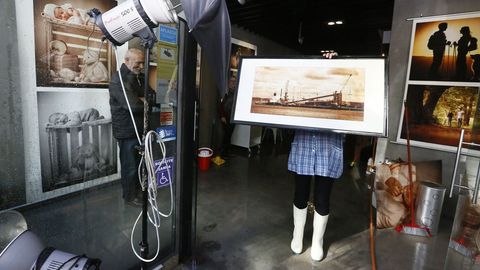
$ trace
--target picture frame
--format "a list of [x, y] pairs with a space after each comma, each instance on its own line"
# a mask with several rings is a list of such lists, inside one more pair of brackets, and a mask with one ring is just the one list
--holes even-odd
[[243, 57], [240, 62], [239, 74], [233, 110], [231, 119], [235, 123], [297, 129], [324, 130], [330, 130], [335, 132], [374, 136], [387, 136], [387, 107], [386, 62], [384, 57], [350, 57], [330, 59], [310, 57], [300, 58], [287, 58]]
[[398, 126], [398, 131], [396, 141], [406, 145], [405, 106], [407, 106], [409, 114], [410, 145], [449, 152], [455, 152], [458, 146], [461, 130], [465, 129], [465, 141], [478, 143], [479, 139], [475, 130], [479, 128], [476, 122], [478, 111], [478, 102], [480, 87], [480, 51], [478, 42], [480, 27], [480, 12], [468, 12], [470, 13], [452, 14], [417, 18], [413, 18], [408, 65], [405, 84], [404, 101]]
[[77, 0], [34, 0], [33, 5], [33, 21], [35, 30], [34, 39], [36, 87], [76, 88], [108, 88], [111, 77], [116, 71], [116, 62], [113, 48], [103, 40], [104, 33], [89, 19], [88, 11], [93, 8], [98, 8], [102, 13], [116, 6], [117, 2], [113, 0], [102, 1], [98, 0], [87, 1]]

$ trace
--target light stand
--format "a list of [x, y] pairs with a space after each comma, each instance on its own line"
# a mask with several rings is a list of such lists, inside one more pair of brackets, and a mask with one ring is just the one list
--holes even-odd
[[[134, 35], [141, 39], [141, 44], [145, 49], [144, 76], [144, 122], [142, 138], [142, 145], [138, 146], [139, 154], [144, 157], [145, 153], [145, 141], [146, 135], [150, 128], [150, 120], [151, 108], [150, 103], [153, 99], [149, 92], [149, 74], [150, 52], [154, 45], [157, 39], [156, 39], [155, 35], [151, 29], [147, 27]], [[141, 180], [142, 186], [142, 239], [140, 243], [141, 258], [147, 259], [149, 253], [148, 236], [148, 189], [147, 191], [148, 183], [148, 179], [145, 164], [142, 168]], [[147, 269], [147, 263], [143, 259], [141, 269]]]
[[[95, 9], [90, 10], [89, 14], [108, 40], [116, 46], [121, 46], [134, 37], [139, 37], [143, 42], [142, 46], [146, 48], [145, 65], [145, 83], [144, 124], [143, 141], [138, 149], [142, 156], [146, 156], [147, 149], [145, 144], [150, 138], [146, 138], [149, 128], [149, 116], [151, 112], [148, 83], [149, 79], [148, 71], [150, 50], [157, 39], [151, 30], [161, 23], [178, 23], [177, 9], [178, 5], [174, 7], [170, 0], [126, 0], [117, 6], [103, 13]], [[226, 88], [227, 82], [228, 61], [230, 56], [230, 21], [227, 6], [224, 0], [208, 0], [204, 1], [192, 0], [181, 0], [182, 11], [179, 15], [183, 16], [193, 37], [205, 49], [206, 57], [212, 65], [218, 88], [222, 97]], [[143, 197], [142, 214], [142, 230], [141, 253], [140, 257], [134, 249], [135, 254], [143, 261], [141, 269], [146, 269], [146, 261], [151, 261], [155, 259], [147, 260], [149, 246], [147, 237], [148, 205], [148, 179], [145, 165], [142, 169], [142, 192]], [[186, 228], [191, 221], [191, 217], [185, 216], [186, 223], [180, 225]], [[191, 166], [191, 163], [186, 165]]]

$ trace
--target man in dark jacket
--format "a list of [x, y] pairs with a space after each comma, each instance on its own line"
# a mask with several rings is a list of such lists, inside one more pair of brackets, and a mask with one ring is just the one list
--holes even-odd
[[120, 151], [121, 175], [121, 180], [123, 191], [123, 197], [126, 202], [136, 205], [141, 205], [141, 190], [138, 178], [137, 169], [140, 161], [140, 157], [138, 151], [135, 147], [139, 144], [143, 131], [144, 91], [144, 77], [143, 73], [144, 63], [144, 53], [138, 49], [129, 49], [125, 56], [125, 60], [120, 69], [121, 77], [125, 88], [125, 92], [130, 106], [138, 133], [136, 133], [125, 97], [118, 72], [113, 75], [109, 86], [110, 100], [109, 100], [112, 118], [113, 135], [117, 140]]

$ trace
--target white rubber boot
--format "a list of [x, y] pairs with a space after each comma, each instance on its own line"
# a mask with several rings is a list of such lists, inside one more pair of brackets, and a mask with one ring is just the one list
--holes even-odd
[[314, 215], [313, 228], [313, 235], [312, 239], [311, 256], [312, 260], [317, 261], [323, 260], [322, 259], [324, 254], [323, 247], [323, 238], [325, 231], [329, 215], [323, 216], [322, 216], [315, 211]]
[[306, 221], [307, 213], [307, 207], [303, 209], [296, 208], [294, 204], [293, 207], [294, 227], [293, 234], [293, 238], [291, 242], [291, 249], [294, 253], [299, 254], [302, 252], [303, 245], [303, 241], [304, 229]]

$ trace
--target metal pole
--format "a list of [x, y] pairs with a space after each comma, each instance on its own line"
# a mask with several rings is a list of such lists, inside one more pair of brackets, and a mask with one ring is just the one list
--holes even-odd
[[[141, 250], [141, 258], [147, 259], [149, 254], [148, 235], [148, 195], [147, 186], [148, 188], [148, 180], [145, 165], [142, 168], [142, 195], [143, 199], [142, 210], [142, 240], [140, 244]], [[149, 116], [150, 112], [149, 99], [149, 74], [150, 50], [150, 46], [145, 46], [146, 50], [145, 54], [144, 71], [144, 125], [142, 139], [143, 144], [145, 144], [146, 133], [148, 132], [149, 128]], [[142, 261], [141, 268], [143, 270], [147, 270], [147, 263], [144, 261]], [[143, 150], [143, 155], [145, 153]]]
[[413, 195], [413, 179], [412, 168], [410, 140], [409, 125], [408, 107], [406, 101], [404, 103], [405, 111], [404, 109], [405, 117], [405, 125], [407, 144], [407, 157], [408, 171], [409, 181], [410, 189], [409, 187], [410, 207], [410, 214], [411, 218], [410, 225], [415, 228], [415, 213]]
[[479, 181], [480, 177], [480, 163], [477, 170], [477, 172], [475, 184], [473, 195], [473, 199], [472, 200], [473, 204], [477, 204], [477, 199], [479, 191], [480, 183]]
[[456, 159], [455, 162], [453, 174], [451, 184], [450, 192], [449, 197], [451, 198], [453, 194], [453, 189], [455, 184], [455, 180], [458, 167], [459, 158], [460, 158], [461, 151], [464, 135], [464, 129], [462, 129], [461, 132], [459, 142], [457, 149]]

